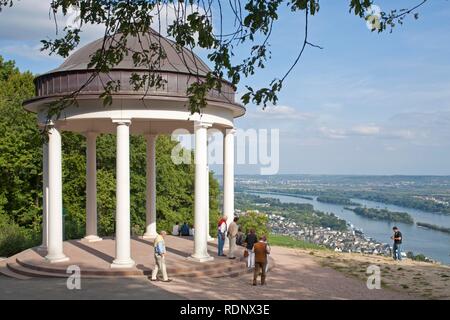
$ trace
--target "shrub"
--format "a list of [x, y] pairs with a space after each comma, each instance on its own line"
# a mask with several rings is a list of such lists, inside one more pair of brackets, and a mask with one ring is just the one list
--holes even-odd
[[269, 230], [268, 229], [268, 217], [264, 214], [258, 213], [254, 211], [248, 211], [247, 214], [239, 216], [238, 224], [241, 228], [244, 233], [248, 233], [250, 229], [255, 229], [257, 236], [268, 235]]
[[40, 239], [40, 234], [34, 231], [30, 230], [26, 230], [16, 224], [12, 223], [11, 224], [2, 222], [4, 223], [0, 223], [0, 256], [8, 257], [20, 252], [28, 248], [39, 245]]

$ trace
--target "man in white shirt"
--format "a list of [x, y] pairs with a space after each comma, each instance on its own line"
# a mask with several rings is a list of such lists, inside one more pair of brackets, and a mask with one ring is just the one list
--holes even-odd
[[238, 217], [234, 217], [233, 222], [232, 221], [228, 227], [229, 249], [229, 259], [234, 259], [236, 258], [235, 255], [236, 239], [239, 227], [238, 228], [237, 222], [239, 218]]
[[177, 236], [179, 235], [179, 224], [177, 221], [176, 223], [173, 227], [172, 231], [172, 235]]

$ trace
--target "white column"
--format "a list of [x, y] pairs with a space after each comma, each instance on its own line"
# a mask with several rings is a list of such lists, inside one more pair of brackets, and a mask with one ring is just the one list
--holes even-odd
[[129, 142], [129, 128], [131, 120], [113, 120], [113, 123], [116, 123], [117, 127], [116, 171], [116, 244], [116, 252], [115, 259], [111, 265], [111, 268], [128, 268], [132, 267], [136, 264], [131, 258], [130, 223], [130, 165]]
[[65, 261], [70, 259], [63, 254], [63, 244], [62, 195], [62, 167], [61, 144], [61, 135], [58, 129], [50, 125], [48, 135], [48, 201], [49, 210], [47, 223], [48, 227], [48, 243], [46, 259], [53, 263]]
[[147, 145], [147, 152], [146, 159], [147, 157], [146, 170], [146, 230], [143, 237], [145, 239], [152, 239], [157, 236], [156, 221], [156, 152], [155, 154], [156, 141], [157, 135], [146, 135]]
[[97, 133], [93, 132], [87, 132], [86, 135], [86, 145], [87, 143], [86, 152], [86, 235], [84, 240], [91, 242], [103, 240], [97, 236], [97, 192], [96, 177], [97, 173], [96, 162], [96, 143]]
[[207, 153], [207, 128], [211, 126], [210, 124], [197, 121], [194, 123], [195, 137], [195, 220], [194, 224], [195, 228], [194, 241], [194, 252], [191, 257], [194, 260], [201, 262], [213, 260], [213, 257], [209, 256], [207, 249], [207, 211], [205, 207], [206, 202], [205, 198], [207, 195], [206, 183]]
[[211, 237], [210, 232], [210, 208], [209, 199], [210, 195], [209, 190], [210, 190], [209, 185], [209, 167], [207, 164], [206, 169], [206, 185], [207, 195], [205, 201], [205, 207], [207, 219], [207, 241], [214, 241], [214, 238]]
[[43, 250], [47, 250], [48, 244], [48, 213], [49, 209], [48, 202], [48, 189], [49, 185], [48, 176], [48, 144], [46, 141], [43, 145], [43, 203], [42, 208], [43, 206], [42, 219], [42, 245], [37, 249]]
[[224, 149], [223, 184], [223, 191], [224, 195], [223, 208], [223, 214], [227, 216], [228, 218], [227, 224], [229, 225], [234, 219], [234, 139], [235, 129], [226, 129], [224, 135]]

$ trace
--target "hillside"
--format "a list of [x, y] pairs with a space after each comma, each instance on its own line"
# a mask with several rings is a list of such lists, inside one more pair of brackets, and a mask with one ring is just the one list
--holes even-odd
[[400, 262], [395, 261], [389, 257], [346, 253], [336, 253], [331, 251], [315, 250], [298, 250], [304, 254], [312, 254], [321, 265], [325, 267], [330, 267], [340, 272], [357, 278], [363, 281], [367, 280], [366, 270], [369, 265], [376, 265], [380, 267], [381, 275], [381, 283], [383, 288], [387, 288], [403, 294], [411, 294], [420, 298], [433, 299], [450, 299], [450, 267], [445, 265], [436, 264], [414, 261], [409, 259], [405, 259]]

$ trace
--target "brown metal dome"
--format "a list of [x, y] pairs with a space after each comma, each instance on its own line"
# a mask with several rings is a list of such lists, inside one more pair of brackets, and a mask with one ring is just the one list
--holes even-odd
[[[128, 53], [120, 63], [112, 69], [133, 70], [147, 70], [145, 66], [135, 66], [132, 58], [133, 52], [141, 52], [145, 49], [148, 50], [153, 45], [158, 45], [167, 56], [159, 62], [154, 71], [161, 71], [181, 73], [205, 76], [210, 70], [206, 64], [196, 55], [191, 51], [185, 48], [177, 48], [176, 43], [162, 36], [153, 29], [148, 33], [137, 36], [127, 36], [126, 43]], [[68, 57], [62, 65], [55, 69], [49, 72], [50, 73], [69, 71], [80, 71], [87, 70], [92, 54], [101, 49], [104, 41], [102, 38], [92, 42], [81, 48]], [[105, 42], [106, 48], [113, 44], [117, 41], [120, 35], [116, 35], [114, 38], [110, 38]]]
[[[24, 102], [24, 106], [30, 110], [37, 102], [66, 96], [79, 90], [78, 97], [98, 95], [104, 92], [105, 85], [109, 80], [120, 81], [120, 89], [113, 93], [113, 97], [118, 96], [136, 97], [153, 99], [158, 97], [187, 99], [186, 92], [187, 88], [193, 83], [202, 80], [210, 70], [202, 60], [189, 49], [177, 47], [174, 42], [162, 36], [152, 29], [149, 33], [126, 37], [128, 53], [118, 65], [113, 67], [108, 74], [100, 74], [86, 85], [88, 79], [95, 73], [94, 69], [88, 68], [92, 55], [103, 46], [103, 38], [94, 41], [79, 49], [66, 59], [62, 65], [47, 73], [40, 75], [35, 79], [36, 97]], [[160, 75], [165, 83], [161, 88], [152, 87], [148, 88], [144, 87], [136, 91], [129, 82], [133, 73], [143, 75], [148, 74], [149, 68], [145, 65], [135, 66], [133, 60], [133, 53], [151, 49], [152, 44], [158, 44], [165, 53], [165, 57], [154, 63], [151, 72]], [[211, 90], [207, 95], [208, 101], [230, 104], [234, 106], [236, 117], [245, 114], [245, 109], [235, 102], [235, 87], [227, 81], [223, 80], [221, 91]], [[115, 39], [111, 38], [104, 44], [109, 45], [114, 44]]]

